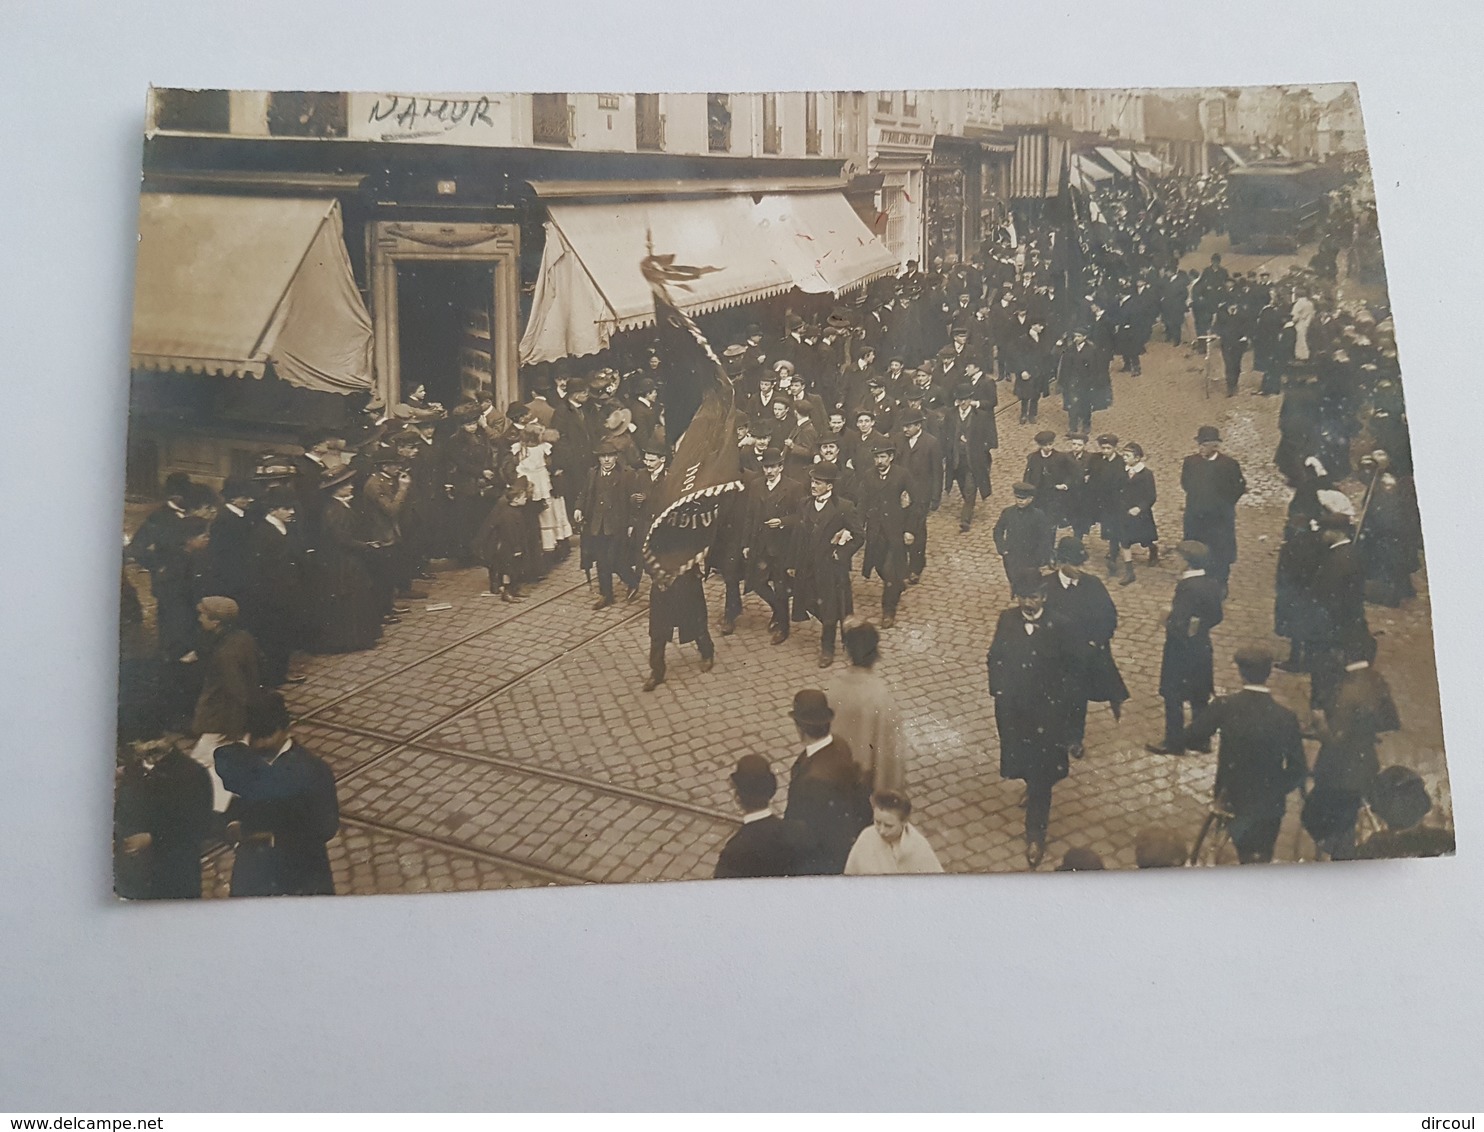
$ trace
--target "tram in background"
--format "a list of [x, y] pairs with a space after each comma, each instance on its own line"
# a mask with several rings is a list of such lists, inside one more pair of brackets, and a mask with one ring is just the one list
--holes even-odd
[[1231, 170], [1227, 181], [1228, 229], [1233, 249], [1243, 252], [1295, 252], [1303, 245], [1317, 238], [1325, 218], [1327, 193], [1335, 186], [1335, 173], [1328, 168], [1309, 161], [1270, 159], [1259, 161]]

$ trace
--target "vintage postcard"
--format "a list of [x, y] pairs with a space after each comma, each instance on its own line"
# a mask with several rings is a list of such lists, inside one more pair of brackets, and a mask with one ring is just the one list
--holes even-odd
[[1454, 851], [1429, 604], [1402, 377], [1357, 89], [1331, 85], [1253, 88], [586, 93], [285, 92], [155, 89], [148, 94], [131, 348], [114, 835], [117, 894], [130, 899], [435, 891], [706, 878], [1090, 870], [1445, 855]]

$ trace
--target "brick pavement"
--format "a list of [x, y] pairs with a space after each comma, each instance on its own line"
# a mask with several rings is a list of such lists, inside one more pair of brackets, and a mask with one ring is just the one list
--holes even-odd
[[[420, 602], [372, 653], [310, 659], [310, 681], [291, 694], [302, 740], [331, 761], [339, 779], [344, 826], [330, 848], [339, 891], [363, 893], [515, 887], [535, 884], [709, 877], [717, 850], [736, 823], [726, 775], [741, 753], [762, 753], [784, 777], [797, 744], [787, 712], [794, 692], [830, 678], [815, 666], [818, 627], [800, 625], [785, 646], [768, 645], [766, 607], [750, 594], [736, 636], [718, 636], [715, 670], [700, 674], [694, 648], [672, 649], [668, 683], [642, 695], [647, 633], [643, 602], [592, 612], [592, 593], [571, 561], [514, 608], [483, 597], [483, 571], [445, 572], [432, 586], [434, 601], [452, 601], [453, 610], [428, 613]], [[990, 533], [1039, 427], [1065, 428], [1066, 418], [1053, 398], [1032, 427], [1002, 414], [991, 500], [982, 503], [970, 533], [958, 533], [956, 504], [929, 518], [929, 570], [903, 601], [897, 628], [885, 634], [880, 671], [896, 692], [908, 722], [914, 816], [950, 872], [1023, 871], [1021, 785], [998, 779], [996, 738], [983, 661], [997, 615], [1011, 601]], [[1254, 376], [1229, 400], [1217, 375], [1204, 397], [1201, 358], [1156, 340], [1139, 378], [1115, 373], [1115, 403], [1093, 426], [1142, 443], [1158, 483], [1157, 523], [1167, 546], [1179, 540], [1182, 501], [1177, 474], [1199, 424], [1216, 424], [1253, 488], [1237, 510], [1240, 560], [1233, 570], [1225, 621], [1215, 632], [1218, 693], [1236, 683], [1229, 658], [1245, 642], [1282, 643], [1271, 636], [1273, 578], [1288, 493], [1271, 465], [1279, 399], [1253, 396]], [[1092, 846], [1111, 867], [1133, 867], [1133, 838], [1146, 824], [1169, 824], [1193, 835], [1207, 808], [1215, 756], [1159, 757], [1142, 748], [1162, 733], [1157, 689], [1163, 620], [1179, 569], [1172, 563], [1139, 572], [1134, 586], [1110, 586], [1121, 617], [1114, 650], [1133, 697], [1116, 723], [1103, 704], [1090, 709], [1086, 755], [1055, 790], [1045, 870], [1073, 845]], [[1384, 740], [1383, 761], [1413, 765], [1449, 806], [1425, 576], [1418, 574], [1420, 596], [1401, 610], [1368, 607], [1406, 730]], [[1276, 854], [1285, 861], [1313, 855], [1292, 805]], [[1307, 680], [1274, 672], [1274, 693], [1295, 709], [1306, 704]], [[872, 617], [879, 611], [880, 583], [856, 581], [857, 611]], [[213, 857], [206, 890], [221, 894], [229, 855]], [[713, 621], [720, 615], [721, 585], [707, 585]]]

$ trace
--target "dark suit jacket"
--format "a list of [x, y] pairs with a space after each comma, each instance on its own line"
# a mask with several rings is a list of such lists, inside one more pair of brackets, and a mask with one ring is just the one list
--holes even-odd
[[774, 814], [742, 825], [721, 850], [714, 873], [714, 878], [777, 877], [799, 875], [807, 860], [811, 847], [808, 829], [797, 821], [785, 821]]
[[1201, 712], [1187, 730], [1181, 744], [1187, 747], [1204, 744], [1217, 732], [1221, 734], [1214, 792], [1237, 815], [1282, 813], [1288, 793], [1299, 786], [1308, 772], [1300, 729], [1295, 713], [1276, 702], [1270, 694], [1245, 689], [1218, 699]]
[[801, 822], [807, 831], [808, 846], [799, 872], [808, 875], [842, 874], [850, 851], [862, 829], [871, 824], [872, 815], [867, 786], [863, 784], [849, 745], [844, 739], [833, 737], [830, 743], [812, 755], [800, 754], [791, 771], [785, 820]]
[[232, 877], [232, 895], [333, 894], [334, 888], [326, 844], [339, 829], [339, 809], [334, 775], [327, 763], [296, 743], [270, 763], [264, 752], [239, 743], [217, 749], [215, 756], [216, 767], [224, 786], [237, 796], [228, 808], [228, 819], [241, 821], [244, 835], [272, 834], [272, 846], [240, 846]]
[[936, 438], [924, 430], [912, 446], [904, 435], [898, 438], [895, 465], [905, 472], [911, 485], [912, 508], [909, 514], [919, 522], [929, 510], [938, 506], [942, 497], [944, 463], [941, 446]]

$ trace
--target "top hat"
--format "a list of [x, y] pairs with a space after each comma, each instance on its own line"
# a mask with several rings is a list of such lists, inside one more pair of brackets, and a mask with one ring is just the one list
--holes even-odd
[[825, 692], [814, 689], [805, 689], [796, 693], [790, 715], [797, 723], [818, 725], [832, 723], [835, 713], [829, 705]]

